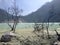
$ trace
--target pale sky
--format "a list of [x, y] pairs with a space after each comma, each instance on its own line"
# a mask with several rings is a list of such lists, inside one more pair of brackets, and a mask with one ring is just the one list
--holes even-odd
[[[23, 11], [22, 15], [26, 15], [30, 13], [35, 11], [47, 2], [51, 2], [53, 0], [16, 0], [16, 2], [19, 8], [22, 9], [23, 9]], [[0, 0], [0, 8], [6, 9], [12, 5], [12, 1], [14, 0]]]

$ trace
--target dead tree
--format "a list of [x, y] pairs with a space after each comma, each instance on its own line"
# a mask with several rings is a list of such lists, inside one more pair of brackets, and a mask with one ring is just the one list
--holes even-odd
[[44, 32], [43, 28], [44, 30], [43, 23], [42, 24], [36, 23], [35, 23], [34, 27], [34, 31], [33, 32], [38, 36], [36, 37], [40, 37], [44, 38]]
[[[15, 35], [12, 35], [12, 34], [15, 34], [16, 26], [17, 26], [17, 24], [19, 23], [19, 18], [18, 17], [20, 15], [21, 11], [18, 9], [18, 7], [16, 6], [16, 0], [14, 0], [14, 2], [13, 2], [13, 7], [10, 8], [9, 7], [7, 12], [9, 13], [9, 15], [11, 15], [12, 19], [9, 19], [7, 14], [7, 16], [8, 19], [7, 20], [8, 22], [7, 23], [9, 27], [12, 29], [10, 31], [12, 31], [11, 33], [12, 33], [11, 35], [10, 32], [6, 32], [6, 34], [2, 35], [2, 37], [1, 37], [1, 42], [8, 42], [11, 41], [11, 38], [14, 37]], [[13, 24], [10, 24], [10, 22], [12, 20], [12, 22]], [[9, 34], [8, 34], [9, 33]]]
[[[14, 0], [13, 5], [13, 7], [9, 8], [8, 7], [8, 12], [12, 17], [12, 18], [10, 21], [8, 18], [8, 24], [7, 22], [8, 26], [11, 28], [11, 32], [12, 30], [15, 34], [15, 31], [16, 27], [19, 22], [19, 17], [17, 16], [21, 15], [22, 11], [21, 9], [20, 11], [16, 4], [16, 0]], [[9, 24], [12, 19], [12, 24], [13, 23], [12, 25]], [[7, 15], [7, 17], [8, 17], [8, 16]]]
[[35, 23], [34, 27], [34, 31], [38, 31], [39, 32], [40, 31], [39, 26], [39, 24]]
[[55, 31], [58, 37], [57, 40], [60, 41], [60, 35], [57, 31], [56, 29]]
[[49, 30], [49, 24], [51, 17], [52, 19], [55, 14], [54, 10], [55, 12], [54, 7], [54, 5], [52, 4], [50, 9], [49, 12], [49, 16], [47, 22], [48, 20], [46, 28], [47, 29], [48, 39], [50, 38], [48, 28]]

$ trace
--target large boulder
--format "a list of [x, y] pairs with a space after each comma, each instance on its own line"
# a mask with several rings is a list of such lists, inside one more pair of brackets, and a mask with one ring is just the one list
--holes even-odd
[[3, 42], [7, 42], [11, 41], [11, 36], [9, 35], [2, 35], [2, 36], [0, 41]]
[[7, 33], [3, 34], [0, 40], [2, 42], [7, 42], [11, 41], [11, 38], [16, 36], [15, 33], [11, 32], [5, 32]]

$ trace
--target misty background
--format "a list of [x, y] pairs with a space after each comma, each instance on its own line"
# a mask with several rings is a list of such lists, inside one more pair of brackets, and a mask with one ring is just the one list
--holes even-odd
[[[19, 16], [17, 17], [19, 18], [21, 22], [26, 22], [29, 23], [27, 22], [32, 23], [39, 22], [37, 23], [44, 22], [60, 22], [60, 7], [59, 3], [60, 5], [60, 0], [16, 0], [16, 4], [18, 7], [18, 8], [23, 10], [23, 13]], [[0, 22], [7, 22], [7, 19], [10, 19], [11, 22], [12, 20], [12, 16], [10, 15], [9, 14], [6, 10], [9, 8], [7, 7], [11, 7], [13, 2], [13, 0], [8, 0], [10, 1], [6, 0], [0, 0]], [[8, 18], [7, 17], [6, 13], [7, 15], [8, 13]]]
[[[23, 9], [23, 11], [22, 15], [26, 15], [32, 12], [34, 12], [45, 4], [45, 3], [53, 1], [51, 0], [16, 0], [16, 3], [19, 8], [19, 9]], [[0, 0], [0, 8], [7, 10], [9, 6], [10, 7], [11, 7], [14, 0]]]

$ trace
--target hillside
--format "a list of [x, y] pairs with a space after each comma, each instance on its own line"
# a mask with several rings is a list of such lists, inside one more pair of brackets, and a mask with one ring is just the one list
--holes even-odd
[[[24, 17], [24, 19], [28, 22], [48, 22], [48, 18], [51, 23], [52, 22], [60, 22], [60, 7], [59, 3], [60, 5], [60, 0], [53, 0], [52, 2], [48, 2], [40, 8], [35, 12], [33, 12], [30, 14]], [[50, 15], [52, 17], [49, 19]]]
[[[48, 2], [41, 7], [36, 11], [29, 14], [25, 16], [21, 16], [17, 18], [20, 18], [21, 21], [26, 22], [32, 22], [30, 23], [35, 22], [49, 22], [47, 21], [52, 22], [60, 22], [60, 7], [59, 3], [60, 5], [60, 0], [53, 0], [52, 2]], [[10, 13], [9, 15], [5, 10], [1, 9], [0, 10], [0, 22], [4, 22], [8, 20], [6, 19], [10, 19], [11, 20], [12, 19]], [[8, 18], [7, 15], [8, 14]]]
[[7, 19], [11, 19], [11, 15], [8, 14], [5, 10], [1, 9], [0, 10], [0, 23], [3, 22], [7, 21]]
[[[13, 22], [12, 19], [12, 15], [11, 15], [6, 11], [2, 9], [0, 9], [0, 23], [7, 22], [9, 19], [9, 22]], [[24, 16], [20, 16], [18, 17], [20, 20], [20, 22], [24, 22], [25, 21], [21, 18]], [[15, 17], [14, 15], [13, 18]]]

